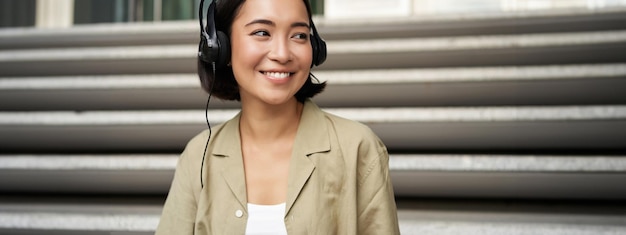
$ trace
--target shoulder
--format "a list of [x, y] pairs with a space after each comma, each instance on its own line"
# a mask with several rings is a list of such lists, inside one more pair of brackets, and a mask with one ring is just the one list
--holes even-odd
[[308, 138], [313, 138], [316, 136], [321, 136], [323, 132], [329, 132], [331, 139], [333, 136], [342, 137], [338, 140], [354, 140], [357, 142], [372, 142], [376, 143], [380, 141], [371, 129], [367, 126], [361, 123], [332, 114], [323, 110], [319, 107], [311, 100], [307, 100], [305, 103], [303, 114], [302, 114], [300, 126], [308, 136]]
[[[230, 121], [225, 122], [225, 123], [212, 127], [210, 132], [209, 129], [204, 130], [197, 134], [188, 141], [183, 151], [179, 157], [176, 168], [176, 172], [189, 180], [191, 185], [203, 185], [200, 181], [200, 177], [193, 177], [201, 175], [201, 168], [204, 167], [203, 160], [205, 161], [209, 158], [211, 150], [207, 148], [207, 140], [209, 148], [213, 142], [220, 137], [219, 133], [222, 132], [224, 125]], [[211, 138], [209, 140], [209, 134], [211, 134]], [[197, 194], [200, 192], [195, 192], [193, 193]]]
[[186, 152], [192, 154], [200, 153], [201, 154], [206, 144], [210, 133], [211, 133], [211, 137], [210, 141], [213, 142], [216, 136], [220, 131], [222, 128], [224, 124], [219, 125], [211, 128], [211, 131], [208, 130], [210, 129], [206, 129], [197, 134], [188, 141], [185, 148], [184, 152]]
[[349, 119], [342, 117], [323, 111], [322, 111], [327, 119], [333, 126], [335, 128], [339, 131], [348, 131], [353, 134], [365, 137], [371, 137], [375, 136], [374, 132], [366, 125], [362, 123]]
[[324, 112], [326, 118], [329, 124], [336, 134], [343, 140], [349, 141], [349, 139], [362, 144], [366, 144], [381, 145], [378, 147], [384, 147], [383, 143], [370, 127], [362, 123], [352, 120], [335, 115], [330, 113]]
[[374, 132], [367, 126], [359, 122], [341, 117], [328, 113], [325, 114], [330, 127], [329, 131], [331, 135], [331, 139], [334, 139], [334, 147], [330, 147], [340, 152], [344, 159], [355, 164], [354, 168], [358, 178], [358, 185], [362, 187], [373, 172], [380, 173], [388, 172], [388, 162], [389, 158], [386, 146]]
[[[218, 137], [219, 139], [219, 134], [222, 130], [224, 126], [228, 121], [227, 122], [213, 127], [210, 129], [212, 130], [206, 129], [197, 134], [188, 141], [183, 152], [182, 153], [179, 160], [179, 165], [196, 165], [200, 162], [207, 145], [211, 145]], [[209, 140], [209, 133], [212, 136]]]

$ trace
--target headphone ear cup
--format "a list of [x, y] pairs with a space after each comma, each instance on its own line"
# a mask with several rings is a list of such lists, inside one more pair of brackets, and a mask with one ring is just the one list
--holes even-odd
[[311, 36], [312, 54], [313, 54], [312, 63], [311, 67], [320, 65], [326, 60], [327, 54], [327, 50], [325, 41], [322, 39], [316, 34]]
[[214, 60], [213, 55], [214, 57], [213, 48], [208, 47], [208, 41], [209, 39], [203, 36], [201, 36], [201, 39], [199, 45], [199, 51], [198, 55], [201, 60], [206, 63], [212, 63]]
[[217, 31], [216, 36], [217, 34], [218, 48], [218, 55], [215, 62], [216, 62], [216, 67], [222, 67], [227, 65], [230, 61], [231, 54], [230, 47], [230, 42], [229, 38], [225, 33], [221, 31]]

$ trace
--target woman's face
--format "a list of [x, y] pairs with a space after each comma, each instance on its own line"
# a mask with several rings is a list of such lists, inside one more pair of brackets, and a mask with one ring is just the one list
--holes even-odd
[[238, 14], [235, 18], [231, 27], [231, 64], [235, 78], [238, 84], [242, 102], [249, 102], [254, 100], [269, 104], [282, 104], [292, 99], [296, 93], [303, 85], [308, 77], [312, 60], [312, 49], [309, 39], [309, 18], [303, 0], [247, 0], [241, 5]]

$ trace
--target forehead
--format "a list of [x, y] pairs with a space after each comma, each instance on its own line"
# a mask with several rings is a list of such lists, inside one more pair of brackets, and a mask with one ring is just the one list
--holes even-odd
[[284, 22], [291, 23], [297, 21], [303, 21], [308, 23], [309, 18], [305, 4], [303, 0], [246, 0], [240, 7], [234, 21], [248, 21], [256, 19], [267, 19], [277, 23]]

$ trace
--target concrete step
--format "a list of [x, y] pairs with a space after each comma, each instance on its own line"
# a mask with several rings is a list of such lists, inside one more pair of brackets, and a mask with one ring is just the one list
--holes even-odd
[[[315, 76], [322, 81], [327, 81], [329, 85], [324, 92], [315, 98], [318, 105], [325, 107], [392, 107], [431, 106], [482, 106], [531, 105], [570, 105], [625, 104], [626, 99], [621, 88], [626, 86], [626, 63], [598, 64], [462, 68], [353, 70], [329, 71], [316, 71]], [[12, 111], [79, 110], [134, 110], [157, 109], [203, 109], [206, 101], [206, 93], [200, 89], [199, 80], [196, 74], [153, 74], [145, 75], [58, 76], [54, 77], [18, 77], [0, 78], [0, 110]], [[229, 102], [213, 99], [210, 108], [239, 108], [239, 102]]]
[[[492, 66], [598, 63], [613, 63], [626, 61], [626, 54], [622, 53], [626, 47], [626, 31], [602, 31], [598, 32], [556, 33], [513, 35], [443, 37], [437, 38], [379, 39], [328, 41], [329, 59], [319, 70], [385, 69], [394, 68], [439, 67]], [[0, 51], [0, 77], [21, 76], [96, 75], [115, 74], [191, 73], [196, 71], [197, 46], [193, 44], [173, 45], [71, 48], [6, 50]]]
[[[569, 32], [615, 30], [626, 29], [626, 8], [608, 8], [606, 9], [573, 9], [527, 12], [511, 12], [411, 17], [363, 19], [334, 19], [316, 18], [315, 22], [320, 32], [326, 40], [342, 40], [388, 38], [435, 37], [450, 36], [513, 34], [545, 33], [550, 32]], [[65, 29], [47, 29], [13, 28], [0, 30], [0, 50], [24, 48], [112, 46], [133, 45], [194, 44], [199, 40], [199, 30], [198, 21], [188, 21], [149, 23], [79, 25]]]
[[97, 155], [0, 155], [0, 192], [41, 193], [52, 193], [65, 194], [69, 193], [117, 195], [150, 194], [167, 194], [173, 177], [179, 154], [113, 154], [109, 155], [99, 154]]
[[[626, 187], [622, 184], [626, 178], [626, 156], [610, 155], [468, 155], [443, 154], [391, 154], [389, 165], [396, 196], [466, 198], [531, 198], [580, 199], [623, 199], [626, 195]], [[166, 194], [173, 176], [179, 154], [129, 154], [101, 155], [0, 155], [0, 192], [75, 194]]]
[[395, 155], [390, 160], [390, 168], [396, 196], [413, 196], [439, 198], [500, 198], [571, 199], [608, 199], [621, 200], [626, 198], [626, 188], [623, 184], [626, 179], [626, 156], [597, 156], [513, 155], [440, 155], [409, 154], [407, 155]]
[[[622, 131], [626, 128], [626, 106], [616, 105], [614, 106], [565, 106], [543, 107], [475, 107], [453, 108], [360, 108], [326, 109], [331, 113], [365, 123], [377, 133], [390, 149], [397, 150], [541, 150], [595, 150], [600, 151], [623, 150], [626, 145], [626, 132]], [[52, 151], [169, 151], [180, 150], [190, 138], [206, 128], [203, 110], [172, 110], [170, 111], [98, 111], [76, 112], [67, 111], [35, 112], [0, 112], [0, 139], [0, 147], [6, 151], [25, 151], [29, 152]], [[209, 119], [215, 125], [228, 119], [236, 114], [238, 110], [209, 110]]]
[[433, 37], [452, 36], [485, 35], [523, 34], [557, 32], [570, 32], [616, 30], [625, 29], [626, 17], [624, 13], [626, 8], [618, 7], [610, 9], [570, 9], [527, 12], [498, 12], [463, 13], [457, 14], [388, 18], [359, 18], [339, 20], [332, 20], [322, 19], [315, 22], [324, 38], [331, 40], [391, 38]]
[[597, 203], [586, 201], [499, 201], [495, 200], [487, 202], [483, 201], [463, 201], [459, 202], [444, 200], [437, 201], [421, 200], [418, 198], [410, 200], [398, 200], [398, 215], [402, 234], [455, 235], [462, 234], [485, 235], [507, 234], [516, 235], [545, 234], [550, 235], [594, 235], [599, 234], [608, 235], [626, 234], [626, 223], [623, 202], [615, 202]]
[[112, 197], [105, 199], [88, 199], [88, 197], [62, 197], [56, 196], [40, 197], [15, 197], [5, 196], [0, 199], [0, 234], [51, 234], [55, 235], [68, 234], [85, 234], [102, 235], [106, 234], [141, 235], [154, 234], [162, 208], [163, 200], [156, 200], [150, 197], [145, 198], [119, 200]]
[[[488, 201], [412, 200], [398, 199], [397, 203], [401, 234], [420, 234], [435, 235], [470, 234], [493, 235], [507, 234], [518, 235], [536, 234], [557, 235], [616, 235], [626, 233], [626, 222], [624, 222], [624, 209], [614, 203], [590, 202], [559, 202], [541, 201], [537, 202], [517, 201]], [[100, 201], [90, 202], [82, 198], [74, 199], [70, 198], [62, 201], [46, 199], [26, 202], [13, 199], [1, 199], [0, 206], [0, 233], [7, 234], [71, 234], [87, 234], [91, 235], [112, 234], [136, 235], [152, 234], [158, 223], [161, 207], [160, 203], [137, 205], [115, 202], [104, 203]]]
[[319, 69], [358, 69], [391, 68], [432, 67], [507, 65], [532, 65], [615, 62], [624, 61], [626, 56], [613, 50], [623, 51], [626, 47], [626, 31], [600, 31], [596, 32], [554, 33], [536, 34], [468, 36], [428, 38], [384, 39], [332, 41], [328, 43], [329, 57], [326, 63], [322, 65]]

